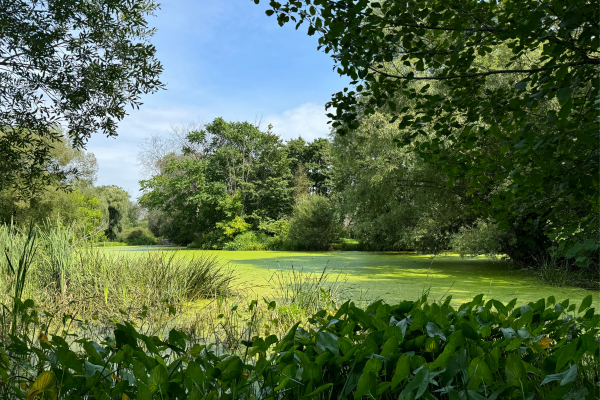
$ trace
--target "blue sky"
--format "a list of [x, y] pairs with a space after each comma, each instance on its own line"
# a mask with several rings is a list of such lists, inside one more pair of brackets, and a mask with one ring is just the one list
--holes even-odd
[[116, 184], [129, 191], [134, 198], [139, 196], [138, 181], [144, 177], [137, 165], [137, 156], [140, 144], [145, 138], [157, 134], [166, 136], [172, 126], [196, 122], [208, 122], [217, 117], [233, 120], [261, 121], [261, 126], [273, 124], [275, 132], [285, 139], [301, 136], [309, 140], [329, 133], [324, 106], [332, 94], [342, 89], [348, 81], [333, 71], [333, 62], [329, 56], [317, 50], [317, 36], [307, 37], [305, 26], [296, 31], [292, 25], [279, 27], [275, 18], [265, 16], [268, 1], [263, 0], [259, 6], [250, 0], [171, 0], [163, 3], [156, 16], [149, 21], [158, 31], [152, 41], [157, 49], [157, 56], [165, 67], [161, 80], [167, 84], [166, 90], [144, 97], [140, 110], [129, 110], [129, 114], [119, 126], [117, 139], [97, 135], [90, 140], [87, 149], [95, 154], [99, 163], [98, 185]]

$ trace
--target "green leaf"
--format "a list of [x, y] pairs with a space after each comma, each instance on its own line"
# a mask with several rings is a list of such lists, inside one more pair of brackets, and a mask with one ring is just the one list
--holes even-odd
[[497, 124], [493, 124], [495, 125], [490, 126], [489, 132], [495, 137], [498, 139], [502, 140], [505, 139], [504, 134], [503, 136], [498, 125]]
[[331, 351], [335, 356], [339, 356], [338, 337], [332, 333], [326, 332], [318, 332], [316, 336], [316, 344], [318, 352], [324, 352], [327, 350]]
[[354, 397], [355, 400], [361, 399], [364, 395], [371, 394], [376, 395], [377, 391], [377, 379], [375, 374], [371, 371], [363, 374], [359, 379]]
[[428, 322], [426, 325], [426, 329], [429, 336], [431, 337], [438, 336], [443, 340], [445, 341], [446, 339], [445, 335], [443, 333], [439, 327], [439, 326], [432, 322]]
[[308, 381], [312, 380], [316, 382], [320, 381], [322, 377], [322, 370], [320, 366], [316, 363], [315, 362], [311, 362], [305, 365], [302, 365], [303, 369], [302, 376], [303, 381]]
[[510, 386], [520, 386], [522, 381], [525, 377], [525, 369], [522, 362], [521, 358], [515, 353], [511, 353], [508, 357], [505, 368], [505, 372], [507, 379], [507, 384]]
[[562, 386], [571, 382], [576, 378], [577, 374], [577, 367], [574, 363], [569, 369], [561, 373], [554, 374], [550, 374], [546, 375], [541, 384], [542, 385], [555, 381], [561, 381], [560, 385]]
[[421, 368], [405, 388], [403, 392], [406, 391], [408, 392], [417, 389], [416, 395], [415, 396], [415, 400], [421, 397], [421, 396], [426, 390], [430, 380], [430, 372], [429, 368], [425, 366]]
[[461, 322], [461, 327], [464, 337], [477, 341], [480, 340], [479, 334], [475, 331], [473, 327], [468, 323], [463, 322], [462, 324]]
[[321, 386], [312, 392], [306, 395], [308, 397], [317, 395], [321, 393], [329, 388], [333, 386], [333, 384], [332, 383], [328, 383]]
[[396, 336], [391, 336], [386, 342], [383, 347], [382, 351], [380, 355], [387, 358], [394, 354], [398, 351], [398, 340]]
[[573, 364], [565, 373], [564, 377], [561, 379], [560, 384], [562, 386], [572, 382], [576, 379], [577, 375], [577, 365]]
[[570, 87], [565, 87], [567, 88], [562, 88], [558, 90], [557, 94], [557, 98], [561, 104], [567, 101], [571, 98], [573, 91], [574, 90]]
[[168, 383], [168, 372], [165, 366], [159, 363], [153, 370], [150, 375], [149, 384], [149, 388], [153, 394], [158, 392], [160, 390], [160, 386]]
[[383, 366], [383, 360], [379, 358], [372, 358], [368, 360], [363, 369], [363, 373], [370, 371], [374, 372], [376, 374], [380, 371]]
[[53, 372], [49, 371], [41, 373], [37, 378], [29, 390], [27, 396], [24, 400], [31, 400], [35, 398], [41, 398], [55, 400], [57, 399], [57, 394], [58, 390], [56, 377]]
[[527, 82], [523, 81], [516, 83], [515, 88], [518, 90], [523, 90], [527, 88]]
[[573, 106], [573, 101], [574, 100], [570, 99], [564, 103], [561, 108], [558, 114], [559, 119], [564, 119], [570, 116]]
[[396, 388], [401, 382], [409, 377], [410, 373], [410, 358], [406, 354], [402, 354], [402, 356], [398, 359], [395, 371], [392, 380], [392, 388]]
[[491, 386], [493, 385], [493, 378], [491, 373], [486, 363], [481, 357], [477, 357], [472, 360], [469, 367], [469, 375], [472, 380], [469, 386], [470, 390], [477, 390], [482, 380], [486, 385]]
[[142, 400], [152, 400], [153, 396], [151, 391], [144, 383], [140, 382], [138, 382], [137, 389], [137, 399]]
[[583, 300], [578, 310], [578, 313], [581, 313], [590, 307], [592, 303], [592, 295], [587, 295]]

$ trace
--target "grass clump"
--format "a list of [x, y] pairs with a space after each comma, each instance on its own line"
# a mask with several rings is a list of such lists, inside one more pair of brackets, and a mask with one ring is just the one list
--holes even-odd
[[77, 239], [73, 228], [68, 226], [47, 226], [40, 228], [32, 227], [28, 233], [13, 226], [0, 226], [0, 252], [4, 253], [0, 260], [0, 304], [11, 305], [16, 297], [33, 299], [48, 311], [77, 313], [82, 318], [95, 318], [108, 321], [122, 314], [123, 310], [139, 312], [145, 307], [152, 315], [152, 310], [163, 308], [165, 302], [175, 307], [181, 307], [186, 302], [219, 295], [229, 295], [233, 278], [231, 271], [217, 256], [200, 254], [193, 257], [179, 257], [178, 252], [146, 252], [134, 257], [104, 251]]

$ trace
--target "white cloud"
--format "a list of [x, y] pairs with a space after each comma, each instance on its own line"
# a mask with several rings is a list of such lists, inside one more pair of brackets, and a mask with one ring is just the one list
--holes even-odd
[[327, 137], [331, 127], [326, 123], [329, 121], [324, 106], [313, 103], [305, 103], [294, 109], [285, 111], [281, 114], [275, 115], [270, 115], [263, 118], [261, 124], [264, 128], [269, 124], [273, 124], [273, 132], [280, 136], [285, 140], [296, 138], [300, 136], [306, 140], [311, 141], [316, 138], [321, 137]]

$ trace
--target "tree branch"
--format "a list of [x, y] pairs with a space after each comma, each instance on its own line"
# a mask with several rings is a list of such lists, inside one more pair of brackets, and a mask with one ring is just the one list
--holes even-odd
[[442, 77], [417, 77], [409, 78], [405, 76], [399, 76], [386, 73], [370, 66], [369, 69], [379, 74], [393, 79], [412, 80], [445, 80], [456, 79], [485, 76], [501, 74], [522, 73], [533, 73], [551, 70], [560, 68], [564, 66], [575, 67], [573, 66], [592, 65], [600, 65], [600, 59], [591, 59], [588, 61], [576, 63], [562, 64], [544, 68], [530, 69], [518, 69], [496, 70], [471, 74], [453, 75]]

